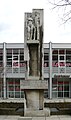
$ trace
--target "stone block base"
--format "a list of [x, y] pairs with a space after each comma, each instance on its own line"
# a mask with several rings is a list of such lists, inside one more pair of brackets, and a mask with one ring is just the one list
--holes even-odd
[[50, 116], [50, 109], [49, 108], [45, 108], [42, 110], [34, 110], [26, 109], [25, 113], [24, 111], [24, 116], [27, 117], [45, 117], [46, 115], [46, 117]]
[[21, 117], [19, 118], [17, 119], [19, 120], [32, 120], [32, 117]]

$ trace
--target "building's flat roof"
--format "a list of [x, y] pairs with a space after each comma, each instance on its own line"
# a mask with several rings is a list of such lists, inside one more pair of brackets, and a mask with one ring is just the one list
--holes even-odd
[[[71, 43], [52, 43], [52, 48], [54, 49], [58, 48], [57, 49], [67, 48], [71, 48]], [[24, 43], [6, 43], [6, 48], [24, 48]], [[49, 43], [43, 43], [43, 47], [45, 48], [49, 48]], [[0, 43], [0, 48], [3, 48], [3, 43]]]

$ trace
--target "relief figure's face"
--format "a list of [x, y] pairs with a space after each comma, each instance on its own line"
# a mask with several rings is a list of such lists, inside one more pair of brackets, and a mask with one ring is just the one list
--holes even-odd
[[32, 21], [30, 19], [28, 22], [29, 27], [30, 26], [32, 25]]

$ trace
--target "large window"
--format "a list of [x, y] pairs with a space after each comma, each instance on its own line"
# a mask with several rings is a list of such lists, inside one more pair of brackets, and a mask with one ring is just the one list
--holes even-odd
[[52, 51], [52, 62], [53, 72], [54, 72], [57, 73], [55, 72], [60, 73], [71, 73], [71, 49], [56, 49], [58, 50], [54, 49]]
[[19, 49], [13, 49], [13, 54], [19, 54]]
[[24, 90], [21, 90], [20, 87], [20, 80], [18, 79], [7, 79], [7, 97], [10, 98], [23, 98], [24, 96]]
[[64, 60], [64, 56], [62, 54], [60, 57], [59, 55], [59, 60]]
[[8, 69], [7, 72], [20, 73], [18, 72], [23, 73], [25, 71], [25, 67], [24, 58], [24, 48], [19, 48], [21, 49], [7, 49], [6, 52], [6, 65]]
[[59, 52], [60, 56], [61, 55], [65, 54], [65, 50], [64, 49], [60, 49]]
[[69, 98], [69, 92], [70, 94], [69, 87], [69, 80], [67, 80], [64, 78], [56, 78], [58, 79], [54, 78], [52, 81], [52, 94], [53, 98], [62, 98], [66, 97]]

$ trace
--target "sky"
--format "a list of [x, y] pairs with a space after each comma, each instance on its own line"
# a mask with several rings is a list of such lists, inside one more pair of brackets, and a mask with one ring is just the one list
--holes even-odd
[[24, 41], [24, 13], [27, 12], [32, 12], [32, 9], [44, 9], [44, 43], [47, 43], [51, 41], [51, 42], [56, 43], [70, 43], [71, 41], [71, 23], [68, 23], [64, 25], [65, 24], [61, 24], [60, 17], [59, 19], [58, 14], [56, 10], [53, 10], [52, 12], [51, 6], [48, 2], [48, 0], [0, 0], [0, 43], [6, 42], [7, 43], [23, 43]]

